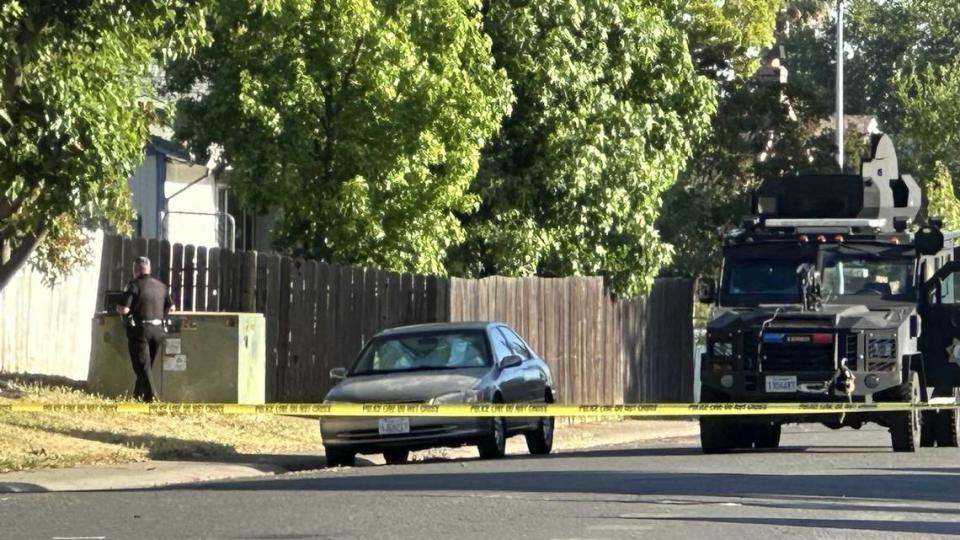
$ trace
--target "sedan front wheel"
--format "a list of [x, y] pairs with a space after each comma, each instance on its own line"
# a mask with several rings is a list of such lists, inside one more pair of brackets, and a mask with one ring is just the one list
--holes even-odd
[[479, 454], [481, 459], [495, 459], [504, 457], [506, 448], [506, 441], [507, 435], [506, 422], [503, 417], [496, 417], [491, 419], [491, 431], [478, 445]]

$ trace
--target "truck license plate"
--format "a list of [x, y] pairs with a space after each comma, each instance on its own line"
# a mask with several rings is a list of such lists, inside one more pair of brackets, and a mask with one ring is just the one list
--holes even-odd
[[381, 418], [379, 421], [379, 435], [386, 435], [405, 434], [410, 432], [410, 423], [409, 418]]
[[765, 380], [766, 382], [766, 392], [770, 393], [781, 392], [797, 392], [797, 376], [767, 376]]

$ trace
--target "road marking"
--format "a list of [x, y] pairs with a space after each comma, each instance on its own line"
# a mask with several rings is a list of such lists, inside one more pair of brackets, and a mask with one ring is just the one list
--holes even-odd
[[52, 537], [52, 540], [105, 540], [107, 536], [75, 536], [61, 537]]

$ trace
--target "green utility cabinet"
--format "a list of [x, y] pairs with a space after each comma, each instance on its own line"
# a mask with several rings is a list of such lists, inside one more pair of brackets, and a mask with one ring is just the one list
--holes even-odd
[[[165, 402], [223, 403], [262, 404], [265, 399], [265, 318], [260, 313], [240, 313], [186, 312], [171, 315], [172, 324], [152, 369], [154, 383], [160, 399]], [[89, 390], [108, 397], [128, 396], [132, 394], [135, 378], [130, 362], [123, 320], [119, 315], [104, 313], [94, 316], [90, 374], [88, 380]]]

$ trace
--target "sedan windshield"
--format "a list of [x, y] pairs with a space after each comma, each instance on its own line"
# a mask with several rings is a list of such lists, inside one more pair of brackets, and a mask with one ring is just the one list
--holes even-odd
[[363, 351], [350, 374], [357, 375], [426, 370], [453, 369], [482, 367], [491, 365], [483, 332], [477, 331], [452, 332], [413, 334], [381, 337], [374, 341]]

